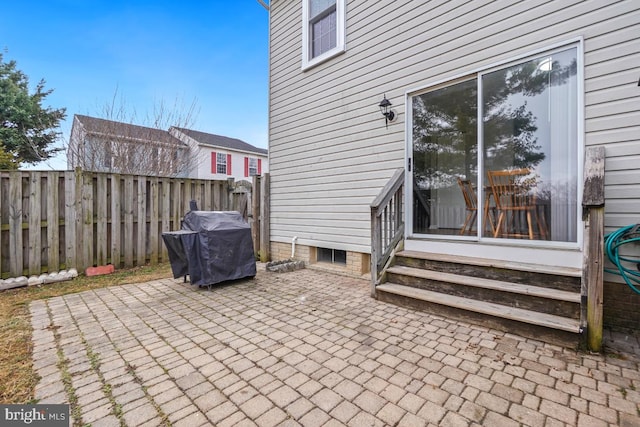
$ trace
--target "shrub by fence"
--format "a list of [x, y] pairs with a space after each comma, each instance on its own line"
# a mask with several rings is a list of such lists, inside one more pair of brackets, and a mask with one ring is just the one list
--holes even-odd
[[[252, 205], [251, 184], [245, 181], [237, 183], [232, 180], [204, 180], [154, 177], [88, 172], [78, 169], [74, 171], [0, 171], [0, 278], [37, 275], [72, 268], [82, 271], [88, 266], [112, 264], [119, 269], [167, 261], [168, 257], [161, 236], [162, 232], [179, 229], [182, 216], [188, 211], [190, 200], [196, 200], [200, 210], [240, 210], [256, 228], [260, 221], [252, 221], [251, 212], [257, 209]], [[259, 177], [254, 177], [254, 186], [260, 182]], [[259, 229], [252, 234], [259, 236]], [[253, 204], [260, 200], [254, 197]]]

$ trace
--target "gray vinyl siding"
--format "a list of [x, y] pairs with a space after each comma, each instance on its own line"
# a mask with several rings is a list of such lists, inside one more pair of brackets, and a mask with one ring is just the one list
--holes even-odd
[[[640, 90], [637, 86], [640, 66], [640, 2], [632, 0], [616, 2], [608, 0], [578, 1], [567, 0], [514, 2], [510, 1], [347, 1], [346, 53], [305, 71], [301, 71], [301, 0], [272, 0], [270, 19], [270, 111], [269, 140], [271, 184], [271, 241], [288, 242], [297, 235], [298, 243], [365, 252], [370, 252], [370, 204], [396, 168], [405, 166], [405, 93], [579, 37], [584, 38], [584, 141], [586, 145], [606, 145], [607, 227], [612, 228], [639, 222], [640, 164]], [[384, 120], [377, 106], [385, 93], [399, 117], [385, 129]]]

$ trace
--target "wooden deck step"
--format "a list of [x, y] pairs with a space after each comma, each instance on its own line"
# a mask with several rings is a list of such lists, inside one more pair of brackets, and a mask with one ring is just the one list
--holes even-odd
[[405, 250], [397, 253], [396, 256], [401, 257], [421, 259], [444, 262], [458, 263], [483, 267], [493, 267], [513, 270], [572, 277], [581, 277], [582, 272], [579, 268], [575, 268], [555, 266], [543, 265], [532, 263], [517, 263], [504, 260], [486, 259], [482, 258], [453, 256], [454, 255]]
[[392, 266], [386, 272], [423, 279], [458, 284], [466, 286], [532, 296], [580, 304], [580, 294], [572, 292], [521, 284], [513, 283], [478, 277], [467, 276], [403, 266]]
[[377, 291], [384, 292], [427, 302], [469, 311], [486, 315], [549, 328], [578, 334], [581, 332], [579, 321], [554, 315], [547, 314], [486, 302], [469, 299], [396, 284], [387, 282], [376, 287]]

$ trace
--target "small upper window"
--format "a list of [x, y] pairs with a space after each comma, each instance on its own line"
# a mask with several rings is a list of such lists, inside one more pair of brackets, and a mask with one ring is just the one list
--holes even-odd
[[227, 174], [227, 155], [224, 153], [216, 153], [217, 156], [216, 161], [216, 173], [221, 174]]
[[345, 0], [303, 0], [303, 55], [302, 68], [305, 69], [324, 61], [340, 53], [344, 52], [345, 48], [344, 38], [345, 14]]

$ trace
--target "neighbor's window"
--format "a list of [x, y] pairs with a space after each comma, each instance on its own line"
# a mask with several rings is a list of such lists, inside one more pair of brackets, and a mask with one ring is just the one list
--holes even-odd
[[310, 67], [330, 58], [344, 51], [345, 0], [303, 0], [303, 69]]
[[346, 251], [342, 250], [332, 249], [326, 248], [322, 248], [318, 247], [317, 250], [317, 262], [327, 262], [337, 264], [342, 264], [346, 265]]
[[224, 153], [216, 153], [216, 173], [222, 174], [226, 174], [227, 172], [227, 155]]
[[258, 175], [258, 159], [256, 158], [249, 158], [249, 176], [253, 176]]
[[103, 142], [101, 149], [96, 150], [92, 144], [88, 144], [87, 147], [90, 149], [86, 152], [90, 153], [90, 157], [95, 157], [95, 165], [92, 165], [98, 170], [111, 170], [112, 166], [112, 146], [111, 142]]

